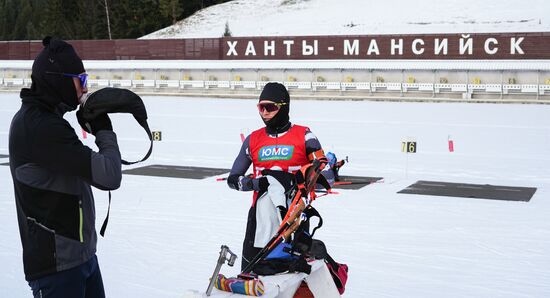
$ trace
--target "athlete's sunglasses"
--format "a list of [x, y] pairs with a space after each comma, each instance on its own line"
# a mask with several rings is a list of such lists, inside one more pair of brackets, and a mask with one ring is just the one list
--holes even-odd
[[80, 80], [80, 84], [83, 89], [87, 87], [88, 74], [74, 74], [55, 72], [51, 72], [47, 71], [46, 73], [48, 74], [61, 75], [67, 77], [75, 77], [79, 79]]
[[270, 112], [274, 112], [279, 110], [281, 106], [283, 106], [287, 104], [288, 103], [274, 103], [268, 102], [270, 103], [259, 103], [257, 106], [260, 113], [265, 111]]

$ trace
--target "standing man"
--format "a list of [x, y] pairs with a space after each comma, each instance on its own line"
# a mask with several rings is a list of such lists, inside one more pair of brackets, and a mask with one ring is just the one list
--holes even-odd
[[[254, 245], [255, 239], [260, 236], [257, 232], [257, 223], [263, 219], [257, 217], [257, 200], [267, 191], [270, 184], [276, 181], [287, 191], [292, 185], [292, 177], [289, 173], [293, 174], [303, 166], [316, 159], [323, 160], [326, 164], [326, 159], [320, 143], [314, 134], [310, 131], [308, 127], [292, 124], [289, 120], [290, 96], [285, 86], [278, 83], [267, 83], [264, 88], [259, 98], [258, 109], [265, 126], [251, 133], [244, 141], [237, 157], [234, 162], [227, 181], [230, 188], [241, 191], [254, 191], [252, 205], [249, 211], [242, 255], [242, 268], [246, 267], [252, 258], [261, 250], [262, 246]], [[253, 177], [244, 176], [251, 163], [253, 167]], [[287, 206], [277, 206], [283, 209]]]
[[[118, 189], [121, 181], [121, 157], [109, 117], [105, 114], [88, 123], [91, 133], [95, 135], [99, 152], [94, 152], [80, 142], [73, 128], [63, 117], [64, 112], [75, 110], [84, 99], [87, 92], [87, 77], [82, 61], [70, 44], [58, 39], [47, 37], [43, 40], [44, 49], [37, 56], [32, 67], [32, 86], [21, 90], [22, 105], [12, 120], [9, 135], [10, 168], [13, 181], [18, 220], [23, 252], [23, 261], [25, 276], [33, 292], [34, 297], [105, 297], [102, 279], [96, 255], [95, 206], [90, 184], [104, 190]], [[80, 124], [84, 122], [77, 112]]]

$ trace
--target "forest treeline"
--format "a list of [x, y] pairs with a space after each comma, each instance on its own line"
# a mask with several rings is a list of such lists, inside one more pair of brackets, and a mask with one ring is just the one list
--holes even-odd
[[225, 2], [229, 0], [0, 0], [0, 40], [40, 40], [47, 35], [60, 37], [67, 40], [84, 39], [131, 39], [140, 37], [171, 25], [205, 7]]

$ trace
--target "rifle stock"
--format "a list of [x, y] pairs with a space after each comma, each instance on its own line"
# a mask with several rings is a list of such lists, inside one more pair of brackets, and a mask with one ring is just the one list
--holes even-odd
[[316, 196], [314, 191], [317, 180], [325, 164], [318, 160], [314, 160], [312, 163], [302, 167], [299, 172], [302, 174], [301, 181], [297, 182], [298, 188], [286, 215], [281, 224], [277, 232], [266, 245], [248, 264], [243, 270], [240, 275], [250, 273], [255, 265], [266, 256], [280, 243], [285, 239], [289, 239], [292, 234], [297, 230], [301, 223], [301, 216], [306, 207], [314, 201]]

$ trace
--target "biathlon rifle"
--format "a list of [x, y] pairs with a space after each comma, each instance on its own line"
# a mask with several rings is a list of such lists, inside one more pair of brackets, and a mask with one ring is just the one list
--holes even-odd
[[315, 189], [317, 182], [322, 170], [327, 163], [324, 161], [314, 160], [313, 162], [302, 167], [296, 174], [296, 187], [291, 191], [292, 202], [289, 207], [286, 215], [274, 236], [270, 240], [250, 262], [242, 271], [239, 277], [247, 278], [249, 274], [257, 263], [267, 256], [278, 245], [282, 242], [289, 239], [292, 234], [298, 229], [303, 219], [303, 211], [316, 199]]

